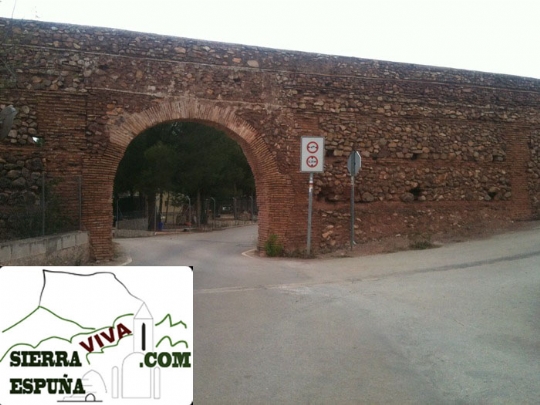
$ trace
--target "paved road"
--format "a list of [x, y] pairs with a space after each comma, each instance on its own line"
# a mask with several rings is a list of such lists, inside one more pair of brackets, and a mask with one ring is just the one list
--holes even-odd
[[127, 240], [120, 242], [133, 258], [133, 265], [195, 265], [194, 315], [195, 319], [194, 345], [195, 403], [200, 404], [358, 404], [367, 403], [400, 404], [515, 404], [540, 403], [540, 224], [536, 229], [499, 236], [484, 240], [450, 245], [427, 251], [414, 251], [366, 257], [325, 260], [266, 259], [240, 255], [255, 244], [256, 227], [239, 228], [215, 233]]

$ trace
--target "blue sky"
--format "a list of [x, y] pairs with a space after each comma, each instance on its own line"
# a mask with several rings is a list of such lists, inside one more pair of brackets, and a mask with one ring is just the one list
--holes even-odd
[[0, 0], [0, 16], [111, 27], [184, 37], [262, 46], [275, 48], [458, 68], [540, 78], [540, 0], [261, 0], [91, 0]]

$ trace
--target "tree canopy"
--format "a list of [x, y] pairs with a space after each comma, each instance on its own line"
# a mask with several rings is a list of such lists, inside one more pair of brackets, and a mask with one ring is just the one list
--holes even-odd
[[235, 197], [255, 195], [254, 178], [248, 163], [239, 145], [224, 133], [212, 127], [197, 123], [187, 122], [174, 122], [157, 125], [143, 132], [130, 143], [119, 165], [114, 184], [115, 195], [126, 192], [133, 194], [137, 192], [147, 197], [149, 202], [154, 201], [157, 194], [166, 192], [179, 193], [198, 199], [213, 197], [219, 200]]

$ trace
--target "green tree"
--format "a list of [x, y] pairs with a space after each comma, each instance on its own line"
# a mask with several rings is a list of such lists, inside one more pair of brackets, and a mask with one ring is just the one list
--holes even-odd
[[[139, 190], [147, 196], [148, 218], [148, 229], [152, 229], [158, 221], [155, 217], [157, 211], [160, 216], [163, 211], [163, 194], [173, 189], [173, 181], [177, 159], [177, 155], [174, 149], [169, 145], [164, 144], [162, 141], [159, 141], [147, 149], [144, 153], [144, 159], [142, 163], [142, 172], [139, 181]], [[156, 196], [159, 192], [159, 210], [156, 209]]]
[[[202, 211], [202, 201], [210, 197], [221, 199], [254, 194], [255, 188], [253, 176], [248, 163], [239, 145], [228, 137], [222, 132], [210, 127], [198, 124], [188, 123], [181, 123], [175, 126], [174, 132], [179, 135], [177, 141], [177, 146], [182, 157], [179, 161], [177, 182], [181, 192], [187, 195], [195, 196], [196, 206], [196, 212], [200, 215]], [[206, 218], [203, 216], [199, 221], [205, 222]]]
[[[147, 204], [149, 212], [149, 226], [151, 230], [154, 224], [155, 200], [158, 193], [162, 196], [164, 192], [181, 193], [195, 198], [198, 214], [202, 212], [202, 202], [205, 198], [214, 197], [219, 199], [252, 195], [255, 191], [254, 179], [248, 163], [239, 145], [217, 129], [198, 123], [175, 122], [158, 125], [147, 130], [134, 139], [127, 149], [124, 157], [120, 163], [115, 180], [115, 192], [143, 193], [147, 198]], [[162, 199], [160, 199], [160, 213], [162, 208]]]
[[153, 127], [141, 134], [130, 143], [118, 167], [114, 185], [114, 192], [116, 197], [121, 193], [127, 192], [132, 196], [138, 192], [141, 197], [145, 198], [148, 217], [148, 229], [153, 230], [156, 223], [156, 197], [158, 193], [161, 195], [173, 187], [173, 182], [177, 157], [176, 151], [172, 146], [161, 140], [164, 128]]

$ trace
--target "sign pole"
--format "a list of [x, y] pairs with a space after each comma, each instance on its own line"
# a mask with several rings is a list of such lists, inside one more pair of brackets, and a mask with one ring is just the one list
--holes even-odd
[[307, 247], [307, 256], [310, 256], [311, 250], [311, 241], [312, 215], [312, 211], [313, 189], [313, 174], [314, 173], [310, 172], [309, 183], [309, 188], [308, 209], [308, 214]]
[[300, 168], [301, 172], [307, 172], [310, 174], [309, 181], [308, 215], [307, 244], [307, 256], [311, 256], [312, 215], [313, 195], [314, 176], [313, 173], [322, 173], [324, 169], [324, 155], [325, 151], [324, 142], [324, 137], [313, 136], [315, 137], [302, 136], [301, 141]]
[[348, 159], [347, 164], [347, 168], [350, 174], [351, 178], [351, 199], [350, 206], [351, 204], [350, 213], [351, 218], [350, 229], [350, 245], [352, 251], [355, 243], [354, 238], [354, 226], [355, 220], [354, 199], [355, 177], [360, 170], [361, 166], [361, 154], [357, 151], [352, 151]]
[[351, 219], [350, 246], [352, 251], [355, 242], [354, 241], [354, 231], [355, 213], [354, 198], [355, 180], [354, 182], [355, 177], [351, 174]]

